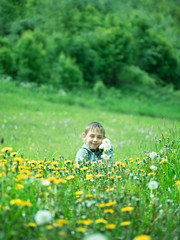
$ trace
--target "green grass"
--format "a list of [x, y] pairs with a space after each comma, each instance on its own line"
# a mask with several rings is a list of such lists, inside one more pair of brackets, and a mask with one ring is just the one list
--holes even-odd
[[[79, 105], [76, 98], [71, 100], [71, 105], [67, 104], [73, 94], [69, 95], [69, 100], [64, 100], [54, 93], [31, 88], [30, 89], [18, 87], [10, 82], [2, 82], [0, 93], [1, 110], [0, 115], [0, 137], [5, 140], [0, 149], [11, 146], [19, 158], [11, 157], [9, 153], [0, 155], [0, 192], [2, 196], [0, 207], [0, 218], [4, 220], [0, 222], [0, 239], [13, 240], [25, 238], [29, 240], [44, 239], [52, 240], [57, 239], [67, 240], [71, 239], [78, 240], [95, 232], [100, 232], [110, 240], [131, 240], [140, 235], [151, 236], [152, 240], [167, 239], [177, 240], [179, 235], [178, 224], [180, 215], [179, 210], [179, 201], [178, 180], [180, 180], [179, 165], [180, 154], [179, 149], [179, 137], [180, 123], [179, 119], [158, 118], [139, 115], [133, 113], [125, 114], [106, 110], [97, 105], [93, 108], [87, 105], [91, 103], [91, 98], [85, 100], [84, 106]], [[92, 121], [100, 121], [106, 129], [106, 136], [110, 139], [114, 149], [115, 159], [115, 164], [109, 167], [109, 164], [91, 166], [87, 164], [87, 168], [77, 169], [74, 165], [75, 155], [83, 143], [81, 135], [86, 125]], [[46, 209], [52, 214], [52, 220], [46, 224], [38, 226], [35, 222], [35, 216], [37, 211]], [[158, 188], [152, 191], [147, 187], [151, 180], [158, 182]], [[58, 219], [67, 219], [67, 224], [56, 225]], [[149, 157], [150, 152], [155, 152], [159, 155], [154, 160]], [[130, 225], [124, 228], [119, 224], [125, 221], [130, 221]], [[133, 207], [131, 212], [121, 212], [124, 207]], [[106, 220], [106, 224], [97, 224], [95, 220], [102, 219]], [[50, 181], [50, 186], [42, 186], [42, 180]], [[107, 231], [107, 224], [114, 224], [115, 228]], [[149, 168], [153, 165], [157, 166], [157, 171], [153, 171]], [[86, 180], [86, 175], [92, 175], [92, 180]], [[103, 209], [111, 209], [112, 213], [105, 213]], [[99, 208], [98, 204], [105, 204], [105, 208]], [[36, 225], [33, 227], [29, 227], [30, 222]], [[31, 203], [30, 207], [22, 205]], [[87, 199], [87, 193], [91, 196]], [[82, 220], [78, 224], [77, 220]]]
[[[4, 146], [10, 145], [18, 151], [29, 157], [38, 158], [48, 157], [49, 158], [61, 156], [72, 159], [75, 157], [76, 152], [83, 143], [81, 135], [86, 125], [92, 121], [98, 121], [102, 123], [106, 130], [106, 136], [111, 139], [115, 151], [118, 159], [140, 156], [145, 151], [152, 151], [155, 146], [155, 138], [161, 138], [161, 132], [168, 134], [169, 129], [178, 128], [180, 124], [179, 120], [163, 118], [155, 118], [133, 114], [133, 110], [129, 115], [111, 111], [104, 110], [106, 105], [102, 105], [98, 106], [95, 101], [95, 97], [87, 96], [88, 100], [84, 98], [84, 106], [78, 105], [78, 96], [72, 95], [66, 96], [66, 100], [61, 96], [60, 100], [57, 93], [42, 91], [35, 89], [20, 88], [10, 82], [2, 82], [0, 91], [1, 113], [0, 123], [1, 129], [1, 135], [4, 139]], [[129, 99], [130, 103], [123, 98], [124, 104], [122, 108], [130, 108], [133, 99]], [[141, 104], [137, 104], [137, 108], [142, 108]], [[159, 110], [163, 110], [163, 104]], [[135, 103], [132, 108], [136, 105]]]

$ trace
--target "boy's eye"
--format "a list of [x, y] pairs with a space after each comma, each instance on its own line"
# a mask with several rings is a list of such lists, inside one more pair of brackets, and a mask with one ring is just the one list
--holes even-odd
[[98, 136], [98, 139], [102, 139], [102, 137], [100, 136]]

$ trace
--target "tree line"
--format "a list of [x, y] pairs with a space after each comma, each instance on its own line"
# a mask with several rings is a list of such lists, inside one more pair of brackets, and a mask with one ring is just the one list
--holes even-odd
[[[50, 84], [56, 88], [62, 88], [66, 90], [71, 90], [83, 87], [91, 87], [98, 83], [109, 87], [123, 88], [127, 84], [143, 84], [151, 86], [173, 84], [175, 88], [180, 89], [180, 44], [178, 41], [180, 34], [178, 27], [180, 23], [180, 5], [178, 1], [170, 1], [162, 0], [156, 3], [156, 9], [153, 7], [156, 1], [152, 0], [142, 1], [119, 1], [115, 0], [111, 1], [105, 0], [100, 1], [88, 0], [68, 1], [61, 0], [57, 1], [53, 0], [1, 0], [0, 17], [0, 74], [11, 76], [14, 80], [22, 82], [34, 82], [38, 84]], [[171, 35], [173, 29], [175, 35]], [[145, 14], [149, 11], [149, 15]]]

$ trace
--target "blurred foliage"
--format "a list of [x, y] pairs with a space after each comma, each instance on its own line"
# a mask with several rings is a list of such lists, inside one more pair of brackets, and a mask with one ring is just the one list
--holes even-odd
[[76, 66], [70, 57], [67, 58], [63, 53], [59, 56], [59, 57], [57, 62], [56, 62], [52, 71], [51, 79], [52, 79], [51, 83], [56, 86], [61, 86], [63, 89], [68, 90], [72, 90], [76, 88], [81, 87], [83, 83], [83, 79], [82, 74], [77, 65]]
[[164, 0], [157, 1], [153, 0], [142, 1], [126, 0], [115, 0], [111, 1], [107, 0], [98, 1], [92, 0], [79, 0], [74, 2], [73, 0], [61, 0], [57, 1], [53, 0], [20, 0], [16, 1], [12, 0], [2, 0], [0, 8], [0, 73], [12, 77], [22, 82], [34, 82], [38, 84], [47, 83], [61, 89], [72, 90], [83, 86], [95, 88], [99, 83], [99, 79], [107, 87], [122, 88], [127, 83], [140, 84], [149, 86], [156, 85], [166, 86], [168, 84], [173, 84], [176, 89], [180, 89], [180, 44], [179, 40], [180, 32], [180, 2], [175, 0], [172, 1]]

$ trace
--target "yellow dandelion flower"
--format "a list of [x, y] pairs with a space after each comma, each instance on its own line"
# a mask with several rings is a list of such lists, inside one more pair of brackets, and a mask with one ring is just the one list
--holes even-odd
[[104, 211], [105, 213], [109, 213], [113, 214], [114, 212], [114, 210], [112, 209], [105, 209]]
[[106, 207], [106, 204], [104, 203], [98, 205], [99, 208], [103, 208]]
[[56, 222], [54, 223], [53, 224], [54, 227], [59, 227], [59, 228], [63, 226], [63, 224], [61, 223]]
[[152, 172], [147, 174], [149, 175], [147, 176], [154, 176], [156, 174]]
[[6, 153], [8, 153], [13, 150], [12, 149], [11, 147], [6, 147], [2, 149], [1, 148], [1, 152]]
[[79, 169], [82, 171], [84, 171], [88, 170], [88, 167], [84, 167]]
[[30, 170], [30, 167], [25, 167], [25, 170]]
[[27, 226], [32, 227], [36, 227], [38, 225], [34, 222], [29, 222], [27, 225]]
[[126, 208], [122, 208], [121, 211], [124, 212], [129, 212], [133, 210], [135, 208], [131, 207], [124, 207]]
[[111, 189], [107, 189], [106, 192], [109, 192], [114, 190], [114, 188], [109, 188]]
[[140, 169], [141, 172], [145, 171], [143, 170], [145, 169]]
[[178, 191], [180, 191], [180, 180], [176, 181], [176, 183]]
[[151, 240], [151, 237], [147, 235], [141, 235], [136, 237], [132, 240]]
[[10, 201], [10, 205], [14, 205], [21, 206], [22, 202], [22, 200], [18, 199], [14, 199]]
[[76, 223], [80, 224], [84, 224], [83, 223], [84, 220], [77, 220]]
[[50, 171], [51, 170], [54, 170], [56, 168], [53, 166], [49, 166]]
[[114, 201], [112, 202], [110, 202], [105, 205], [108, 207], [115, 205], [117, 203]]
[[111, 180], [113, 180], [115, 178], [112, 176], [108, 178]]
[[73, 162], [71, 160], [67, 160], [63, 163], [68, 164]]
[[105, 176], [101, 174], [97, 174], [96, 177], [100, 178]]
[[160, 164], [162, 164], [168, 161], [166, 160], [168, 159], [162, 159], [164, 160], [160, 161]]
[[66, 170], [66, 167], [62, 167], [61, 170]]
[[77, 164], [73, 164], [73, 165], [75, 169], [78, 168]]
[[84, 219], [82, 224], [87, 226], [91, 224], [93, 221], [89, 219], [85, 220]]
[[66, 177], [66, 180], [70, 180], [74, 178], [74, 176], [72, 175], [68, 175], [70, 176]]
[[93, 198], [93, 195], [91, 194], [87, 194], [86, 193], [85, 198]]
[[105, 228], [108, 230], [112, 230], [117, 226], [114, 224], [108, 224], [104, 226], [106, 227]]
[[33, 164], [38, 163], [34, 160], [31, 160], [30, 163]]
[[82, 199], [79, 199], [76, 201], [81, 202], [82, 202]]
[[41, 178], [42, 176], [42, 174], [36, 174], [35, 177], [37, 178]]
[[130, 225], [130, 221], [123, 221], [125, 222], [121, 222], [120, 225], [123, 226], [129, 226]]
[[60, 183], [58, 184], [62, 183], [66, 183], [67, 181], [63, 179], [57, 179], [56, 183]]
[[33, 205], [31, 203], [26, 201], [22, 201], [21, 204], [22, 207], [31, 207]]
[[86, 175], [86, 179], [84, 180], [93, 180], [93, 176], [91, 175]]
[[58, 219], [57, 221], [58, 223], [62, 223], [64, 225], [68, 224], [68, 221], [64, 219]]
[[64, 219], [60, 219], [56, 220], [56, 222], [52, 225], [55, 227], [62, 227], [64, 225], [68, 224], [68, 221]]
[[54, 166], [57, 166], [58, 164], [58, 162], [57, 161], [53, 161], [51, 164]]
[[94, 222], [97, 224], [107, 224], [107, 221], [104, 219], [98, 219]]
[[14, 160], [15, 161], [19, 163], [20, 164], [24, 163], [23, 162], [23, 159], [19, 157], [15, 157]]
[[65, 236], [65, 233], [63, 231], [59, 231], [58, 234], [61, 236]]
[[77, 230], [75, 231], [80, 232], [86, 232], [88, 230], [86, 228], [80, 227], [75, 229]]
[[18, 153], [17, 152], [13, 152], [9, 155], [12, 157], [16, 156]]
[[75, 192], [75, 194], [79, 196], [83, 194], [83, 191], [79, 191]]
[[120, 176], [116, 176], [117, 179], [120, 179], [122, 177]]
[[53, 226], [51, 225], [47, 225], [46, 228], [47, 229], [49, 230], [53, 229]]
[[0, 173], [0, 177], [5, 176], [7, 174], [4, 172], [2, 173]]
[[25, 187], [21, 184], [17, 184], [15, 187], [16, 190], [23, 189]]

